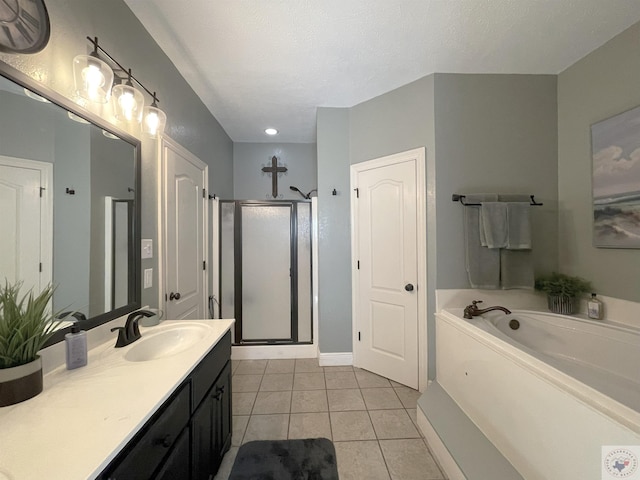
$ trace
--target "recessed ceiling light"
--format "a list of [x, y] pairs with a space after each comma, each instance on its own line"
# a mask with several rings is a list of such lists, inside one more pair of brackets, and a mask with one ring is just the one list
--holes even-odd
[[267, 135], [274, 135], [278, 134], [278, 130], [273, 128], [268, 128], [264, 130]]

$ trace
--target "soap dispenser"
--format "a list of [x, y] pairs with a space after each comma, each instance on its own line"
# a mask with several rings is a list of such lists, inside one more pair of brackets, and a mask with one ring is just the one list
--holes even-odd
[[597, 319], [599, 320], [603, 318], [603, 303], [596, 297], [596, 293], [592, 293], [587, 305], [588, 317], [592, 319]]
[[76, 321], [71, 327], [71, 332], [65, 335], [66, 357], [66, 368], [70, 370], [85, 366], [88, 362], [87, 355], [87, 336], [86, 331], [81, 330]]

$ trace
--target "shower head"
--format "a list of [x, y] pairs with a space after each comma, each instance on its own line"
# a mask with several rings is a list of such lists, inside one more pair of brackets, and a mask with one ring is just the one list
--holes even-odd
[[308, 200], [309, 198], [310, 200], [310, 193], [314, 191], [313, 190], [307, 194], [305, 194], [295, 186], [289, 186], [290, 190], [298, 192], [302, 197]]

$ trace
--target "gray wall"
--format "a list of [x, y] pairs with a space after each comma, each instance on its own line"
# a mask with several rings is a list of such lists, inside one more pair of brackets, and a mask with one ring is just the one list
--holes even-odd
[[637, 49], [640, 44], [640, 24], [636, 24], [563, 72], [558, 76], [559, 186], [560, 220], [559, 224], [560, 270], [566, 273], [582, 276], [592, 281], [595, 290], [605, 295], [638, 302], [640, 298], [640, 252], [636, 249], [606, 249], [593, 247], [592, 238], [593, 213], [591, 184], [592, 172], [590, 125], [640, 105], [640, 56]]
[[[422, 146], [426, 147], [427, 219], [427, 329], [429, 338], [430, 376], [433, 376], [434, 294], [436, 288], [469, 288], [463, 260], [462, 225], [462, 206], [451, 201], [451, 193], [493, 192], [506, 193], [531, 193], [546, 206], [536, 207], [533, 216], [536, 271], [547, 271], [557, 267], [557, 112], [555, 76], [517, 75], [475, 75], [435, 74], [348, 109], [318, 109], [318, 161], [320, 240], [320, 351], [325, 352], [351, 351], [351, 287], [349, 173], [347, 161], [352, 164]], [[341, 184], [344, 190], [341, 197], [331, 197], [329, 193], [334, 184]], [[348, 159], [343, 149], [348, 148]]]
[[317, 159], [316, 144], [270, 143], [235, 143], [233, 150], [233, 162], [234, 198], [240, 200], [259, 200], [272, 199], [271, 193], [272, 189], [271, 176], [260, 171], [263, 165], [271, 166], [271, 158], [275, 155], [278, 159], [278, 165], [286, 165], [288, 171], [278, 178], [278, 188], [279, 198], [286, 199], [302, 200], [301, 196], [296, 192], [290, 190], [288, 186], [293, 185], [305, 193], [317, 188]]
[[[351, 312], [351, 285], [349, 177], [349, 110], [341, 108], [319, 108], [317, 114], [318, 201], [318, 300], [320, 352], [352, 352]], [[338, 195], [331, 195], [334, 188]]]
[[[233, 144], [222, 128], [122, 0], [58, 0], [47, 3], [51, 21], [51, 40], [42, 52], [31, 55], [0, 54], [0, 59], [69, 98], [73, 97], [74, 86], [71, 63], [75, 55], [89, 52], [89, 44], [85, 36], [98, 36], [101, 45], [122, 64], [133, 68], [133, 74], [151, 90], [158, 92], [161, 107], [168, 115], [166, 133], [209, 165], [209, 189], [222, 197], [232, 198], [233, 194]], [[142, 238], [153, 238], [157, 246], [157, 166], [155, 141], [144, 137], [142, 141], [143, 164], [142, 169]], [[143, 303], [157, 305], [157, 247], [156, 258], [142, 261], [142, 269], [154, 267], [154, 288], [143, 290]], [[110, 121], [114, 120], [108, 109], [93, 105], [90, 110]], [[129, 128], [129, 133], [140, 137], [138, 128]]]
[[470, 288], [464, 264], [463, 233], [463, 206], [450, 200], [453, 193], [518, 193], [533, 194], [545, 206], [533, 208], [531, 216], [532, 221], [534, 266], [535, 272], [545, 272], [556, 269], [557, 263], [557, 131], [556, 75], [483, 75], [435, 74], [435, 125], [437, 152], [436, 178], [437, 238], [438, 247], [437, 288]]

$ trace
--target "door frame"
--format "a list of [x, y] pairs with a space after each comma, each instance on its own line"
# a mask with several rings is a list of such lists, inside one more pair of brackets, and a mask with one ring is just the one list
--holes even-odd
[[[419, 390], [424, 391], [427, 385], [428, 367], [427, 320], [427, 244], [426, 231], [427, 227], [426, 212], [427, 193], [426, 188], [426, 151], [425, 147], [418, 148], [350, 165], [350, 187], [353, 196], [356, 187], [359, 173], [368, 170], [392, 165], [412, 160], [416, 162], [416, 194], [417, 262], [417, 268], [418, 284], [416, 290], [418, 303], [417, 307], [418, 327], [418, 372]], [[354, 366], [358, 366], [357, 344], [357, 333], [359, 329], [358, 302], [360, 286], [356, 265], [359, 257], [357, 224], [358, 212], [357, 202], [352, 198], [351, 205], [351, 251], [352, 269], [352, 314], [353, 362]]]
[[40, 278], [41, 285], [53, 284], [53, 172], [53, 163], [0, 155], [0, 164], [6, 166], [39, 171], [41, 176], [41, 205], [40, 226], [41, 236], [40, 259], [42, 266]]
[[[166, 159], [164, 153], [165, 146], [177, 151], [191, 163], [202, 171], [204, 188], [208, 193], [208, 165], [168, 136], [164, 135], [159, 135], [156, 143], [158, 172], [157, 192], [158, 206], [157, 244], [158, 272], [158, 306], [166, 313], [166, 291], [165, 287], [167, 283], [166, 274], [167, 255], [166, 248], [166, 228], [167, 224], [166, 217]], [[209, 217], [208, 210], [209, 201], [206, 193], [202, 198], [203, 206], [202, 218], [203, 224], [202, 232], [203, 238], [203, 259], [207, 260], [206, 268], [201, 271], [203, 278], [203, 288], [201, 301], [202, 305], [203, 318], [208, 317], [209, 272], [211, 268], [208, 253], [208, 238], [209, 230], [208, 221]]]

